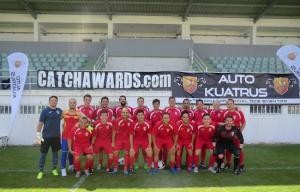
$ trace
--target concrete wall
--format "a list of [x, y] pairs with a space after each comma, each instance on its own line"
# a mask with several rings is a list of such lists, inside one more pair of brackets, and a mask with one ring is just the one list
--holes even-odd
[[[254, 115], [250, 114], [250, 107], [246, 105], [244, 106], [240, 106], [246, 117], [247, 123], [244, 135], [246, 143], [300, 143], [300, 134], [299, 123], [300, 115], [291, 115], [287, 113], [287, 106], [282, 106], [282, 113], [277, 115]], [[166, 107], [168, 98], [172, 93], [168, 91], [122, 91], [101, 90], [83, 91], [60, 91], [56, 90], [55, 94], [59, 96], [59, 101], [58, 106], [64, 109], [67, 107], [67, 101], [71, 96], [76, 98], [81, 105], [82, 97], [86, 92], [94, 95], [92, 103], [96, 105], [101, 97], [101, 96], [108, 95], [111, 103], [116, 103], [119, 95], [124, 94], [128, 97], [128, 101], [129, 105], [135, 107], [136, 105], [136, 98], [139, 96], [145, 96], [145, 104], [150, 107], [152, 99], [157, 98], [161, 99], [161, 107]], [[15, 145], [30, 145], [34, 143], [35, 139], [35, 129], [37, 125], [39, 114], [34, 114], [32, 115], [18, 115], [15, 123], [12, 128], [11, 137], [8, 143]], [[34, 90], [30, 91], [25, 91], [20, 105], [26, 104], [31, 105], [47, 105], [49, 95], [54, 94], [54, 91], [45, 91]], [[0, 114], [0, 120], [1, 124], [0, 129], [0, 135], [6, 134], [9, 129], [9, 115], [4, 115]], [[9, 102], [9, 91], [0, 91], [0, 105], [7, 105]]]

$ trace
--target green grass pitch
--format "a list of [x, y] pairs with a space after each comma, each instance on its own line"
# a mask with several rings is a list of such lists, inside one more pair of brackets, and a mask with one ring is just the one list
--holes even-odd
[[231, 191], [246, 192], [250, 191], [271, 192], [300, 192], [300, 145], [280, 145], [245, 145], [246, 163], [247, 171], [239, 176], [234, 176], [230, 170], [220, 174], [214, 175], [205, 170], [201, 170], [198, 174], [192, 173], [188, 173], [184, 170], [178, 175], [172, 175], [167, 169], [154, 176], [148, 175], [142, 168], [132, 176], [124, 176], [121, 174], [114, 176], [101, 172], [81, 180], [79, 184], [77, 179], [72, 174], [65, 178], [51, 176], [50, 171], [51, 153], [48, 153], [47, 159], [46, 172], [42, 180], [36, 180], [39, 151], [38, 147], [11, 146], [5, 149], [0, 149], [0, 191], [99, 191], [115, 191], [120, 192], [147, 191], [151, 192], [160, 191], [166, 192], [171, 191], [194, 192], [205, 191], [223, 192]]

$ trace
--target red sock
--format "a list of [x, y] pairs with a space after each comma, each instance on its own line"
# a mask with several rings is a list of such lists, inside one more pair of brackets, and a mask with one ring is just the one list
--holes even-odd
[[209, 160], [209, 167], [213, 167], [213, 166], [215, 162], [215, 155], [211, 154]]
[[174, 168], [175, 164], [173, 160], [172, 162], [170, 159], [170, 168]]
[[129, 157], [129, 166], [132, 170], [133, 167], [135, 158], [133, 157]]
[[201, 163], [205, 162], [206, 160], [206, 151], [207, 147], [206, 146], [202, 146], [201, 153]]
[[92, 168], [93, 159], [88, 159], [87, 157], [85, 164], [85, 170], [93, 169]]
[[103, 160], [102, 156], [101, 159], [99, 156], [99, 162], [98, 163], [102, 165], [103, 161]]
[[124, 154], [124, 170], [127, 169], [128, 169], [129, 161], [129, 154]]
[[168, 150], [165, 148], [163, 148], [162, 152], [163, 150], [163, 156], [162, 160], [165, 164], [167, 162], [168, 154]]
[[195, 166], [198, 166], [199, 164], [199, 155], [194, 155], [194, 162]]
[[150, 156], [146, 158], [147, 160], [147, 165], [149, 169], [152, 167], [152, 158], [153, 160], [152, 156]]
[[74, 162], [73, 161], [74, 167], [76, 171], [80, 171], [80, 156], [74, 155], [73, 159], [75, 160], [73, 160]]
[[107, 168], [111, 168], [112, 167], [113, 157], [112, 158], [108, 158], [107, 167]]
[[117, 169], [118, 167], [118, 165], [119, 155], [115, 155], [114, 158], [114, 168]]
[[158, 169], [158, 161], [154, 161], [154, 168], [157, 169]]
[[225, 154], [226, 158], [225, 156], [226, 160], [226, 164], [228, 165], [231, 165], [232, 158], [232, 154], [228, 151], [230, 150], [226, 150]]
[[181, 154], [178, 154], [174, 157], [176, 157], [176, 164], [177, 168], [180, 168], [181, 166]]
[[193, 155], [188, 155], [187, 158], [187, 164], [188, 168], [191, 167], [192, 167]]
[[240, 166], [244, 165], [245, 154], [244, 153], [242, 149], [240, 152], [240, 159], [239, 164]]

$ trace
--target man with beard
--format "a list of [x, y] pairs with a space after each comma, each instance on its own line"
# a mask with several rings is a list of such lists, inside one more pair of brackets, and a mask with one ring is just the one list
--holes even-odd
[[128, 110], [129, 115], [131, 116], [133, 111], [132, 107], [128, 106], [127, 105], [127, 99], [125, 95], [121, 95], [119, 98], [119, 100], [120, 106], [115, 107], [114, 109], [114, 113], [115, 119], [120, 118], [122, 113], [122, 109], [125, 108], [129, 109]]

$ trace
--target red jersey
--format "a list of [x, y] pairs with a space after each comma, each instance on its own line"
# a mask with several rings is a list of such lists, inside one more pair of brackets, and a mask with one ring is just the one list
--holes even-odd
[[77, 109], [74, 114], [72, 114], [68, 111], [70, 110], [66, 110], [65, 109], [63, 118], [64, 120], [64, 126], [62, 134], [62, 138], [64, 139], [68, 139], [69, 138], [69, 134], [71, 134], [73, 130], [75, 127], [75, 125], [79, 122], [80, 114], [80, 113]]
[[232, 112], [231, 112], [227, 110], [226, 109], [223, 113], [222, 118], [222, 122], [224, 122], [226, 118], [226, 116], [232, 116], [233, 118], [234, 124], [237, 128], [241, 128], [241, 125], [245, 123], [246, 122], [245, 119], [244, 115], [242, 111], [238, 111], [236, 110]]
[[133, 115], [132, 119], [135, 120], [137, 119], [136, 114], [137, 116], [137, 111], [140, 110], [142, 110], [144, 113], [145, 120], [149, 120], [149, 108], [145, 106], [141, 106], [143, 107], [138, 107], [134, 108], [132, 113]]
[[90, 106], [86, 106], [82, 105], [78, 107], [79, 111], [85, 116], [90, 120], [88, 121], [92, 121], [94, 118], [94, 108], [92, 106], [88, 105]]
[[205, 109], [197, 110], [199, 109], [195, 109], [194, 114], [194, 121], [199, 124], [203, 123], [202, 122], [203, 115], [210, 113], [208, 112], [209, 111]]
[[131, 132], [132, 135], [133, 133], [134, 139], [135, 140], [141, 140], [148, 141], [148, 134], [151, 133], [151, 127], [150, 122], [146, 121], [142, 122], [144, 123], [135, 122], [133, 127], [132, 128], [130, 132]]
[[192, 141], [192, 137], [194, 132], [194, 127], [193, 123], [189, 123], [186, 125], [182, 123], [179, 125], [178, 126], [178, 132], [177, 130], [178, 138], [178, 142], [181, 143], [190, 143]]
[[87, 146], [91, 145], [92, 136], [92, 132], [90, 131], [86, 128], [82, 128], [76, 127], [73, 131], [71, 135], [70, 133], [69, 139], [72, 139], [73, 143], [73, 146]]
[[149, 116], [152, 128], [153, 127], [154, 127], [156, 123], [162, 120], [163, 115], [163, 111], [159, 109], [160, 110], [153, 110], [151, 111]]
[[222, 122], [223, 122], [223, 114], [222, 110], [216, 110], [212, 109], [210, 112], [211, 120], [217, 125]]
[[96, 120], [100, 119], [101, 112], [103, 111], [107, 111], [108, 113], [108, 121], [112, 121], [113, 119], [114, 113], [113, 109], [109, 108], [96, 108], [98, 109], [94, 110], [94, 116]]
[[[123, 107], [119, 106], [114, 108], [114, 113], [115, 119], [120, 118], [121, 118], [121, 112], [123, 108]], [[129, 114], [131, 114], [132, 116], [133, 108], [132, 107], [126, 106], [124, 108], [127, 108], [129, 112]]]
[[96, 139], [95, 144], [105, 142], [111, 142], [112, 138], [113, 124], [110, 122], [106, 122], [108, 123], [104, 124], [100, 122], [99, 122], [95, 125], [94, 136], [96, 136]]
[[167, 106], [164, 110], [164, 112], [165, 112], [169, 113], [170, 117], [170, 123], [175, 124], [180, 120], [181, 116], [181, 110], [177, 107], [172, 107], [174, 108], [168, 107]]
[[114, 129], [116, 132], [116, 138], [119, 139], [130, 142], [129, 141], [129, 138], [130, 128], [131, 130], [134, 125], [134, 121], [130, 118], [128, 119], [119, 118], [115, 120], [114, 125]]
[[206, 128], [203, 124], [199, 124], [195, 127], [194, 132], [195, 134], [197, 139], [207, 141], [212, 141], [213, 135], [214, 137], [215, 130], [215, 126], [211, 125], [210, 125], [207, 127]]
[[173, 141], [173, 135], [174, 137], [177, 133], [177, 129], [176, 126], [169, 123], [167, 124], [165, 124], [161, 121], [156, 124], [152, 131], [152, 133], [155, 137], [160, 139], [163, 140], [168, 140], [172, 139]]

